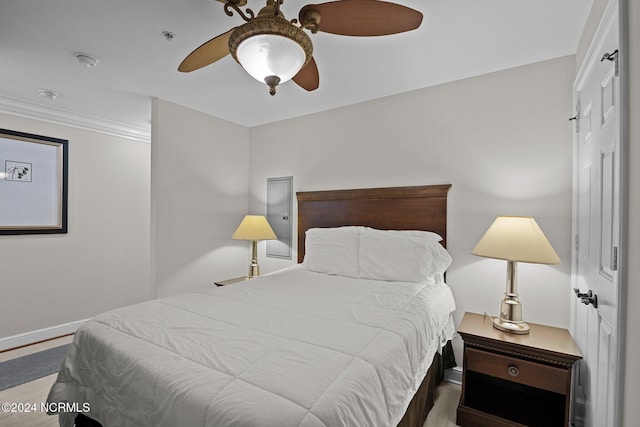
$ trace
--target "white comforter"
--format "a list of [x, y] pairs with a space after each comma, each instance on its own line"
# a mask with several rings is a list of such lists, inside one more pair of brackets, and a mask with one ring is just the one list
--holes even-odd
[[[441, 280], [423, 284], [362, 280], [310, 272], [298, 265], [244, 283], [151, 301], [107, 312], [84, 324], [78, 331], [48, 398], [48, 402], [76, 402], [80, 409], [85, 402], [91, 406], [89, 416], [107, 427], [127, 427], [198, 426], [217, 427], [238, 426], [283, 427], [396, 426], [423, 378], [435, 353], [455, 332], [450, 315], [455, 308], [451, 291]], [[61, 425], [70, 427], [75, 414], [61, 415]]]

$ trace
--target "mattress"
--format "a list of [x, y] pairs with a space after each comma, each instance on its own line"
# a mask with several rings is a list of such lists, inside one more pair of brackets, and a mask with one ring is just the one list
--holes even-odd
[[[425, 283], [391, 282], [357, 279], [311, 272], [297, 265], [243, 283], [150, 301], [106, 312], [85, 323], [77, 332], [48, 397], [48, 402], [69, 402], [63, 408], [91, 409], [86, 415], [108, 427], [235, 426], [285, 427], [396, 426], [425, 375], [435, 354], [456, 332], [450, 314], [456, 309], [451, 291], [441, 278], [434, 278]], [[75, 413], [60, 413], [61, 427], [72, 427]]]

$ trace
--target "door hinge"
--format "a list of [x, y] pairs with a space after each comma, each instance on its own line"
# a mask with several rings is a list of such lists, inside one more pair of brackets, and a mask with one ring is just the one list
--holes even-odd
[[613, 61], [614, 62], [615, 74], [616, 78], [619, 74], [619, 52], [617, 48], [614, 52], [610, 53], [606, 53], [602, 56], [601, 61], [601, 62], [605, 60]]
[[618, 267], [618, 247], [616, 246], [613, 247], [612, 260], [612, 271], [617, 271]]

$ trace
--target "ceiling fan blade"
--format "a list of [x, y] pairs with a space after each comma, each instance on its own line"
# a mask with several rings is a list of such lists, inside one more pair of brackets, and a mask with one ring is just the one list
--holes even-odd
[[212, 39], [204, 43], [189, 54], [178, 67], [178, 71], [183, 72], [190, 72], [201, 68], [219, 60], [226, 56], [230, 53], [228, 44], [230, 35], [236, 28], [232, 28], [231, 30]]
[[310, 61], [294, 76], [292, 80], [297, 84], [304, 89], [311, 91], [316, 90], [319, 86], [319, 75], [317, 65], [313, 57], [311, 57]]
[[325, 3], [305, 5], [299, 13], [299, 20], [303, 25], [310, 20], [308, 12], [317, 12], [320, 16], [318, 27], [319, 31], [340, 35], [355, 36], [376, 36], [400, 33], [418, 28], [422, 21], [423, 16], [421, 12], [399, 4], [376, 0], [342, 0]]

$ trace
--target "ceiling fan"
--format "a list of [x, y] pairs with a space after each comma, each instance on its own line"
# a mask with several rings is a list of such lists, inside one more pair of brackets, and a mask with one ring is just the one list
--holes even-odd
[[213, 63], [230, 54], [254, 78], [267, 84], [271, 95], [275, 95], [277, 85], [291, 79], [302, 88], [311, 91], [319, 88], [319, 77], [317, 65], [313, 57], [313, 44], [305, 29], [314, 34], [319, 31], [346, 36], [377, 36], [394, 34], [408, 31], [418, 28], [422, 21], [422, 13], [402, 5], [378, 0], [342, 0], [304, 6], [299, 13], [298, 19], [287, 20], [279, 9], [284, 0], [267, 0], [266, 5], [256, 15], [249, 7], [244, 11], [240, 8], [246, 5], [247, 0], [217, 0], [224, 3], [224, 12], [231, 17], [234, 11], [247, 22], [213, 38], [197, 48], [184, 59], [177, 70], [183, 72], [191, 72]]

